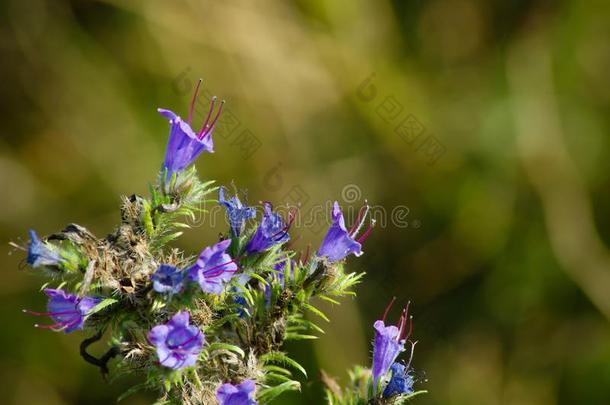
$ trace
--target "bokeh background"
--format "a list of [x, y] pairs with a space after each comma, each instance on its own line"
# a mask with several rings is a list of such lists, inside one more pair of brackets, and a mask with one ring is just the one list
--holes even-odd
[[[0, 6], [0, 101], [2, 105], [0, 143], [0, 225], [2, 272], [0, 295], [0, 392], [4, 404], [108, 404], [134, 382], [123, 379], [107, 385], [96, 370], [80, 359], [77, 346], [82, 337], [36, 330], [21, 308], [42, 308], [46, 301], [38, 289], [43, 279], [23, 268], [24, 253], [7, 245], [10, 240], [24, 245], [28, 227], [46, 235], [74, 221], [101, 235], [111, 232], [118, 219], [119, 194], [145, 193], [161, 164], [168, 126], [155, 110], [159, 105], [185, 114], [196, 78], [203, 77], [206, 97], [213, 93], [227, 100], [223, 124], [215, 135], [216, 153], [198, 159], [201, 176], [248, 191], [250, 201], [300, 202], [303, 213], [337, 198], [346, 207], [358, 208], [366, 197], [385, 218], [366, 243], [364, 257], [348, 260], [352, 270], [368, 272], [357, 300], [345, 299], [342, 306], [326, 308], [333, 320], [321, 340], [288, 346], [310, 371], [311, 381], [303, 384], [303, 394], [283, 396], [277, 404], [321, 404], [322, 389], [316, 371], [321, 368], [345, 382], [347, 367], [369, 363], [373, 323], [393, 295], [412, 301], [417, 345], [414, 364], [427, 395], [414, 402], [424, 404], [610, 404], [610, 213], [610, 139], [610, 3], [606, 1], [399, 0], [113, 1], [5, 0]], [[205, 221], [182, 238], [178, 245], [193, 252], [213, 241], [222, 226]], [[319, 222], [294, 229], [295, 247], [317, 246], [323, 236]], [[125, 403], [148, 404], [152, 397], [140, 393]]]

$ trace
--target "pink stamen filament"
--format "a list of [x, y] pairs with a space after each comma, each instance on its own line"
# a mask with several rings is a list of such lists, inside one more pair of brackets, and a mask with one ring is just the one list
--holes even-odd
[[385, 324], [385, 321], [390, 310], [396, 299], [395, 295], [387, 306], [383, 314], [382, 320]]
[[208, 131], [207, 129], [206, 134], [212, 131], [216, 124], [221, 114], [223, 107], [225, 103], [225, 100], [222, 100], [217, 113], [215, 117], [210, 125]]
[[235, 272], [240, 269], [238, 268], [230, 270], [226, 270], [222, 269], [223, 267], [236, 262], [239, 258], [235, 259], [234, 259], [213, 267], [209, 269], [205, 270], [204, 275], [207, 277], [216, 277], [221, 274], [225, 272]]
[[305, 259], [300, 262], [304, 263], [307, 263], [309, 259], [310, 256], [311, 244], [308, 244], [307, 247], [305, 254]]
[[367, 207], [367, 205], [363, 205], [359, 211], [357, 218], [352, 225], [348, 232], [349, 235], [352, 236], [355, 234], [354, 230], [355, 230], [359, 223], [361, 223], [363, 212], [364, 214], [364, 211]]
[[206, 118], [203, 124], [202, 128], [198, 134], [198, 138], [201, 139], [204, 137], [207, 131], [209, 120], [214, 110], [214, 108], [217, 98], [215, 95], [211, 100], [210, 107]]
[[34, 327], [42, 329], [51, 329], [56, 331], [60, 331], [75, 325], [79, 323], [81, 319], [76, 319], [70, 322], [58, 322], [54, 324], [50, 325], [46, 325], [34, 324]]
[[[361, 209], [360, 207], [360, 212], [358, 212], [358, 218], [350, 230], [349, 234], [352, 238], [356, 236], [364, 224], [364, 221], [369, 211], [369, 207], [368, 203], [365, 202], [363, 207]], [[358, 227], [354, 230], [355, 225], [356, 226]]]
[[[408, 340], [411, 335], [413, 327], [412, 320], [412, 316], [409, 316], [410, 300], [407, 305], [403, 311], [401, 315], [400, 322], [400, 328], [399, 326], [400, 332], [398, 338], [400, 340]], [[409, 330], [405, 335], [406, 326], [408, 322], [409, 326]]]
[[[297, 210], [294, 208], [290, 210], [287, 224], [279, 231], [271, 236], [270, 238], [276, 240], [274, 241], [278, 241], [280, 240], [287, 234], [289, 229], [293, 223], [297, 215], [293, 212]], [[277, 235], [281, 235], [278, 238]]]
[[375, 222], [373, 221], [369, 227], [357, 240], [357, 242], [361, 244], [365, 242], [372, 232], [372, 231], [375, 226]]
[[80, 316], [80, 311], [74, 310], [70, 311], [54, 312], [38, 312], [32, 311], [25, 309], [22, 310], [22, 311], [31, 315], [38, 316], [58, 316], [62, 315], [79, 314]]
[[397, 326], [399, 332], [396, 338], [397, 340], [401, 340], [401, 336], [403, 335], [405, 326], [406, 326], [405, 312], [404, 308], [399, 319], [399, 322]]
[[192, 122], [192, 118], [195, 104], [198, 94], [200, 86], [202, 82], [202, 79], [199, 79], [196, 86], [195, 91], [192, 98], [189, 110], [188, 121], [188, 123], [190, 126]]

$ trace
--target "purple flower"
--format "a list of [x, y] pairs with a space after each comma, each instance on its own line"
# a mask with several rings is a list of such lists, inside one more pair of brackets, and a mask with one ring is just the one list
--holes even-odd
[[[412, 331], [412, 321], [408, 314], [409, 305], [403, 310], [396, 326], [392, 325], [388, 326], [385, 325], [385, 319], [395, 299], [393, 299], [385, 310], [382, 320], [377, 320], [374, 324], [375, 332], [373, 354], [373, 364], [372, 371], [374, 387], [377, 387], [379, 382], [388, 372], [391, 366], [395, 361], [399, 354], [405, 350], [404, 346]], [[409, 330], [406, 329], [408, 323]]]
[[53, 250], [44, 242], [40, 240], [34, 230], [30, 230], [29, 233], [30, 237], [30, 241], [28, 249], [27, 263], [34, 268], [41, 266], [56, 266], [61, 264], [62, 260], [61, 256]]
[[238, 237], [243, 230], [246, 220], [257, 217], [255, 208], [243, 205], [236, 195], [228, 199], [225, 198], [224, 191], [225, 193], [224, 187], [220, 187], [219, 192], [219, 203], [225, 206], [233, 235]]
[[221, 113], [224, 101], [222, 101], [220, 107], [212, 120], [210, 120], [216, 103], [216, 97], [212, 98], [209, 111], [201, 129], [196, 133], [191, 126], [194, 107], [201, 81], [199, 79], [190, 107], [187, 121], [183, 121], [178, 115], [169, 110], [159, 108], [158, 112], [170, 121], [170, 132], [163, 168], [168, 170], [168, 179], [174, 172], [179, 172], [192, 164], [197, 157], [204, 151], [213, 153], [213, 147], [212, 132]]
[[226, 383], [219, 387], [216, 393], [216, 397], [220, 405], [258, 405], [258, 403], [255, 399], [254, 394], [256, 388], [254, 380], [246, 379], [241, 384], [237, 385]]
[[396, 395], [405, 394], [412, 394], [413, 392], [414, 378], [408, 373], [408, 367], [400, 363], [393, 363], [390, 368], [392, 372], [392, 377], [383, 392], [383, 398], [389, 398]]
[[216, 294], [221, 293], [225, 283], [228, 283], [238, 268], [233, 259], [225, 252], [231, 243], [231, 240], [224, 240], [211, 247], [208, 247], [203, 250], [195, 264], [188, 269], [188, 274], [191, 279], [198, 282], [204, 292]]
[[55, 323], [51, 325], [42, 325], [36, 324], [35, 327], [50, 329], [57, 331], [62, 331], [69, 333], [83, 328], [86, 315], [101, 301], [100, 299], [86, 296], [82, 297], [67, 293], [60, 289], [50, 289], [48, 288], [43, 291], [49, 298], [47, 306], [48, 312], [36, 312], [25, 310], [23, 311], [32, 315], [43, 316], [50, 316]]
[[151, 343], [155, 345], [160, 364], [166, 367], [171, 368], [176, 370], [195, 365], [204, 343], [204, 334], [199, 328], [193, 325], [189, 325], [189, 313], [184, 310], [175, 314], [170, 321], [163, 325], [158, 325], [152, 328], [148, 334], [148, 338]]
[[164, 264], [163, 263], [151, 277], [153, 284], [153, 289], [159, 293], [163, 293], [176, 294], [180, 292], [183, 287], [184, 273], [173, 266]]
[[255, 233], [248, 243], [245, 248], [247, 253], [256, 253], [266, 251], [275, 245], [287, 242], [290, 238], [288, 230], [293, 219], [292, 217], [287, 225], [281, 216], [281, 215], [273, 212], [271, 203], [267, 202], [264, 202], [264, 209], [263, 218]]
[[339, 205], [335, 200], [332, 214], [333, 222], [326, 235], [318, 251], [318, 256], [325, 257], [332, 262], [340, 261], [350, 254], [357, 256], [362, 255], [362, 243], [371, 233], [374, 223], [357, 239], [354, 239], [360, 230], [364, 222], [369, 209], [367, 204], [360, 210], [358, 218], [349, 231], [346, 229], [344, 218]]

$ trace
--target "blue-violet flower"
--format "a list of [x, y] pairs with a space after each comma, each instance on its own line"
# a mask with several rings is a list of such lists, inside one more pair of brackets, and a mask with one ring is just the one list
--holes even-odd
[[396, 362], [391, 365], [392, 377], [383, 392], [383, 398], [389, 398], [396, 395], [404, 394], [408, 395], [413, 393], [414, 378], [409, 374], [407, 366]]
[[61, 256], [53, 250], [44, 242], [39, 239], [36, 232], [30, 229], [29, 233], [30, 237], [30, 241], [28, 249], [27, 263], [34, 268], [41, 266], [52, 266], [59, 265], [62, 260]]
[[227, 239], [222, 241], [211, 247], [206, 247], [201, 253], [195, 264], [188, 269], [188, 274], [191, 279], [198, 282], [204, 292], [215, 294], [219, 294], [223, 291], [224, 284], [228, 283], [238, 268], [233, 259], [225, 252], [231, 243], [231, 240]]
[[345, 225], [345, 221], [339, 205], [337, 201], [334, 201], [332, 216], [333, 221], [317, 253], [321, 257], [325, 257], [331, 262], [340, 261], [350, 254], [357, 256], [363, 255], [362, 244], [370, 234], [374, 225], [374, 221], [371, 225], [357, 240], [356, 236], [364, 223], [369, 208], [366, 204], [359, 212], [358, 218], [349, 231], [347, 229]]
[[167, 170], [168, 179], [174, 173], [181, 171], [193, 163], [196, 158], [204, 151], [213, 152], [213, 147], [212, 132], [220, 116], [224, 102], [223, 100], [213, 119], [210, 119], [215, 108], [216, 101], [216, 97], [212, 98], [207, 116], [201, 129], [197, 133], [191, 127], [194, 108], [201, 82], [200, 79], [191, 102], [187, 121], [182, 120], [178, 115], [169, 110], [159, 108], [158, 112], [170, 121], [170, 132], [163, 168]]
[[264, 202], [263, 204], [264, 209], [262, 221], [254, 234], [248, 243], [245, 248], [247, 253], [256, 253], [265, 251], [278, 244], [286, 243], [290, 238], [288, 230], [294, 218], [291, 216], [287, 225], [280, 214], [273, 212], [272, 205], [268, 202]]
[[246, 220], [257, 217], [255, 208], [246, 206], [242, 204], [237, 195], [234, 196], [228, 199], [225, 198], [225, 191], [224, 187], [220, 187], [219, 192], [219, 203], [225, 206], [231, 229], [232, 234], [237, 237], [238, 237], [243, 230]]
[[38, 316], [50, 316], [55, 323], [51, 325], [43, 325], [35, 324], [35, 327], [50, 329], [57, 331], [62, 331], [69, 333], [83, 328], [86, 317], [89, 313], [101, 300], [97, 298], [85, 296], [86, 297], [79, 297], [75, 295], [67, 293], [60, 289], [50, 289], [48, 288], [43, 291], [49, 298], [47, 306], [47, 312], [37, 312], [26, 310], [23, 312]]
[[197, 326], [189, 324], [189, 313], [185, 311], [177, 312], [166, 324], [156, 326], [151, 329], [148, 335], [148, 339], [155, 347], [160, 364], [166, 367], [177, 370], [195, 365], [204, 343], [204, 334]]
[[216, 393], [216, 397], [220, 405], [257, 405], [258, 403], [254, 396], [256, 387], [254, 381], [250, 379], [247, 379], [238, 385], [234, 385], [229, 383], [225, 383], [219, 387]]
[[[394, 298], [385, 310], [382, 320], [377, 320], [374, 324], [375, 331], [373, 353], [373, 364], [372, 371], [374, 387], [377, 387], [380, 381], [387, 373], [399, 354], [405, 350], [404, 346], [406, 341], [410, 337], [412, 330], [412, 321], [408, 314], [409, 305], [403, 310], [396, 326], [392, 325], [388, 326], [385, 325], [385, 319], [394, 301]], [[407, 330], [407, 323], [410, 328]]]
[[163, 264], [158, 268], [156, 272], [152, 274], [151, 279], [153, 283], [153, 288], [156, 292], [160, 293], [177, 294], [183, 289], [184, 273], [175, 267], [167, 264]]

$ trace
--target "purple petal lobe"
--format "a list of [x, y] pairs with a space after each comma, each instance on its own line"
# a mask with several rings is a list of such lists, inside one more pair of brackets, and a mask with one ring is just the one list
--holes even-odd
[[256, 388], [254, 380], [247, 379], [237, 386], [229, 383], [225, 383], [218, 388], [216, 393], [216, 397], [220, 405], [258, 405], [258, 403], [255, 399], [255, 390]]
[[198, 327], [189, 324], [189, 315], [187, 311], [183, 311], [175, 314], [170, 321], [163, 325], [157, 325], [150, 330], [148, 336], [149, 341], [155, 346], [159, 362], [162, 366], [178, 370], [195, 365], [204, 343], [204, 334]]
[[387, 373], [399, 354], [404, 350], [404, 340], [399, 340], [399, 329], [395, 326], [386, 326], [382, 320], [379, 320], [374, 323], [375, 335], [374, 340], [372, 373], [375, 387], [378, 383]]
[[362, 255], [362, 245], [351, 236], [345, 226], [344, 218], [339, 206], [338, 202], [335, 201], [333, 209], [333, 221], [318, 251], [318, 256], [325, 257], [332, 262], [340, 261], [350, 254], [354, 254], [356, 257]]

